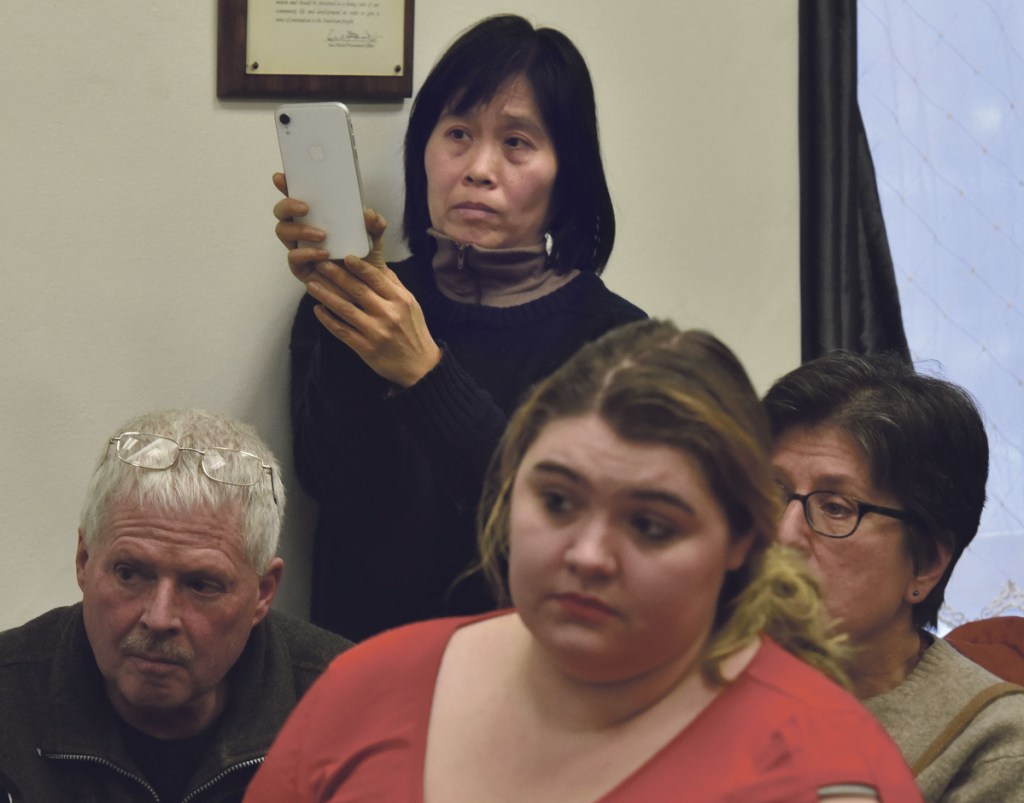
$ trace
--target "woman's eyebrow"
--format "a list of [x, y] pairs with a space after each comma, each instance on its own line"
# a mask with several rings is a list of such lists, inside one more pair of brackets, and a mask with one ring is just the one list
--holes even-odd
[[685, 499], [674, 493], [666, 491], [651, 489], [639, 489], [630, 494], [635, 498], [648, 501], [654, 501], [664, 503], [670, 505], [690, 514], [696, 515], [696, 511]]
[[500, 119], [511, 125], [519, 125], [529, 127], [539, 128], [541, 124], [539, 120], [534, 115], [527, 113], [503, 112], [499, 114]]
[[826, 474], [815, 476], [812, 484], [817, 488], [828, 489], [838, 489], [847, 490], [852, 486], [859, 487], [863, 484], [857, 478], [849, 474], [835, 473]]
[[[696, 514], [693, 506], [676, 493], [656, 488], [636, 488], [630, 490], [628, 494], [631, 498], [646, 501], [653, 501], [670, 505], [690, 514]], [[554, 461], [540, 461], [532, 467], [532, 471], [540, 473], [548, 473], [563, 477], [576, 484], [583, 485], [590, 485], [585, 476], [565, 465]]]
[[564, 464], [549, 460], [544, 460], [537, 463], [532, 466], [531, 471], [541, 473], [548, 473], [558, 475], [578, 484], [583, 484], [586, 482], [584, 477], [579, 473], [570, 468]]

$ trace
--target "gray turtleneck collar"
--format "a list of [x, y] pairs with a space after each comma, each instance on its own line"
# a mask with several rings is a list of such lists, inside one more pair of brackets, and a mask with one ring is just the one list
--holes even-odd
[[488, 249], [469, 244], [459, 243], [431, 227], [427, 233], [437, 241], [437, 249], [432, 261], [433, 272], [437, 286], [445, 296], [457, 302], [497, 307], [513, 307], [533, 301], [562, 287], [578, 275], [578, 269], [559, 274], [548, 266], [547, 252], [544, 243], [527, 247], [503, 249]]

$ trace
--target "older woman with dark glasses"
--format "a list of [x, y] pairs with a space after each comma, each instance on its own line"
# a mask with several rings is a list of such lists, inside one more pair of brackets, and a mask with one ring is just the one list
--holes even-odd
[[926, 798], [931, 801], [1024, 801], [1024, 689], [1003, 683], [932, 634], [952, 569], [977, 530], [984, 502], [988, 465], [988, 442], [980, 414], [967, 392], [952, 383], [917, 373], [898, 359], [835, 352], [803, 365], [777, 381], [764, 399], [774, 437], [773, 463], [785, 506], [778, 539], [803, 551], [822, 582], [826, 608], [839, 619], [855, 650], [851, 675], [855, 693], [884, 724], [901, 748]]

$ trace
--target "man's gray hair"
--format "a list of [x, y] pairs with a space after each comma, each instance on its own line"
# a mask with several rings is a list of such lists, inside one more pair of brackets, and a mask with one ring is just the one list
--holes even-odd
[[172, 438], [181, 446], [202, 449], [213, 447], [236, 449], [254, 454], [273, 470], [273, 480], [263, 471], [258, 482], [251, 486], [237, 486], [214, 481], [203, 474], [198, 453], [180, 452], [177, 463], [168, 470], [151, 470], [130, 465], [119, 459], [114, 444], [106, 443], [91, 480], [80, 518], [80, 525], [86, 545], [94, 545], [104, 532], [106, 517], [112, 505], [122, 501], [132, 504], [152, 506], [166, 513], [183, 514], [198, 510], [237, 510], [241, 515], [241, 535], [245, 552], [253, 567], [261, 575], [276, 554], [285, 504], [285, 495], [277, 460], [253, 428], [245, 423], [203, 410], [188, 409], [149, 412], [128, 421], [112, 434], [112, 438], [127, 432], [142, 432]]

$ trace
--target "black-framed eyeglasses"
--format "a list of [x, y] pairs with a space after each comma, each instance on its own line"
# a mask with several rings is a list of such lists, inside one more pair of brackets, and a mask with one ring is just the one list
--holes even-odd
[[865, 514], [874, 513], [905, 521], [912, 521], [915, 517], [911, 512], [869, 503], [865, 501], [826, 490], [813, 491], [807, 494], [799, 494], [778, 482], [785, 505], [795, 500], [801, 503], [807, 523], [818, 534], [832, 538], [845, 538], [854, 534]]
[[118, 458], [129, 465], [150, 470], [168, 470], [177, 463], [181, 452], [193, 452], [200, 456], [200, 466], [204, 475], [213, 481], [229, 485], [246, 487], [256, 485], [264, 474], [269, 474], [274, 502], [278, 504], [273, 468], [256, 455], [242, 450], [224, 447], [209, 447], [202, 449], [182, 446], [173, 438], [146, 432], [126, 432], [109, 440], [110, 445], [115, 445]]

